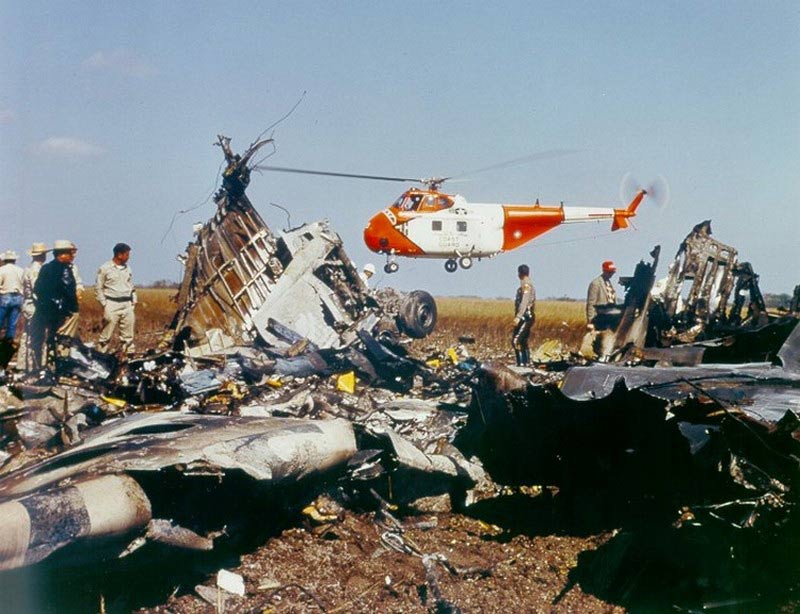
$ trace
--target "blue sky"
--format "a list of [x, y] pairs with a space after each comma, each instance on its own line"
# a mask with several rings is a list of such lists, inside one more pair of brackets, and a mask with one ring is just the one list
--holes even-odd
[[[514, 295], [516, 265], [530, 263], [539, 296], [582, 296], [603, 259], [614, 259], [625, 274], [658, 243], [668, 259], [694, 224], [711, 218], [715, 235], [752, 263], [766, 292], [787, 292], [800, 280], [797, 270], [800, 179], [800, 6], [795, 2], [538, 3], [364, 2], [236, 2], [0, 2], [0, 227], [0, 249], [26, 250], [31, 242], [70, 238], [80, 246], [77, 262], [88, 282], [118, 240], [134, 246], [131, 263], [139, 282], [181, 277], [176, 256], [191, 238], [191, 226], [214, 213], [211, 200], [170, 223], [176, 211], [197, 206], [213, 191], [222, 155], [212, 144], [218, 132], [230, 136], [239, 151], [304, 96], [295, 112], [274, 130], [277, 148], [271, 164], [356, 173], [412, 176], [451, 175], [549, 149], [575, 149], [574, 154], [481, 174], [444, 187], [477, 202], [541, 202], [589, 206], [617, 206], [621, 178], [629, 171], [644, 183], [661, 174], [669, 180], [672, 200], [663, 210], [644, 203], [633, 230], [611, 234], [607, 224], [561, 227], [519, 250], [477, 263], [471, 271], [446, 274], [440, 260], [403, 260], [399, 274], [379, 280], [406, 289], [422, 287], [436, 294]], [[399, 184], [267, 173], [254, 175], [248, 195], [276, 231], [286, 226], [286, 216], [269, 202], [289, 208], [292, 224], [328, 217], [354, 261], [384, 263], [362, 245], [361, 232], [370, 215], [392, 202], [404, 187]]]

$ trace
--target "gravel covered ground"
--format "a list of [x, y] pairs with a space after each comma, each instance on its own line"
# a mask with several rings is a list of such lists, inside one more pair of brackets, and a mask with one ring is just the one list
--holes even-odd
[[[579, 586], [572, 587], [553, 605], [563, 590], [570, 587], [569, 575], [581, 552], [594, 549], [609, 537], [603, 534], [581, 537], [562, 535], [512, 535], [486, 522], [458, 514], [405, 518], [403, 539], [420, 553], [445, 555], [451, 570], [440, 564], [433, 564], [434, 582], [426, 581], [426, 572], [421, 555], [388, 549], [381, 539], [382, 530], [374, 515], [345, 512], [340, 520], [322, 526], [289, 528], [242, 558], [239, 565], [230, 569], [245, 578], [246, 597], [226, 597], [226, 608], [235, 611], [314, 612], [407, 612], [450, 611], [456, 607], [466, 612], [590, 611], [607, 612], [624, 610], [581, 591]], [[188, 613], [213, 611], [214, 607], [192, 591], [169, 598], [164, 604], [147, 611]], [[203, 582], [210, 587], [215, 586], [215, 577]]]

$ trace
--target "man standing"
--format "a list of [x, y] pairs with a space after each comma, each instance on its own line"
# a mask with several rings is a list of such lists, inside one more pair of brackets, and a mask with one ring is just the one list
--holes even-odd
[[32, 322], [35, 311], [34, 296], [33, 289], [41, 268], [45, 261], [48, 248], [44, 243], [34, 243], [28, 252], [32, 260], [30, 266], [23, 271], [23, 301], [21, 313], [24, 319], [24, 328], [18, 350], [17, 368], [27, 371], [33, 368], [34, 360], [31, 355], [32, 347], [31, 340]]
[[119, 325], [119, 334], [122, 352], [129, 353], [133, 351], [134, 320], [134, 307], [137, 298], [130, 268], [127, 264], [130, 256], [131, 247], [124, 243], [117, 243], [113, 249], [113, 258], [98, 269], [95, 287], [96, 296], [104, 311], [103, 316], [104, 326], [98, 341], [98, 348], [102, 353], [107, 351], [115, 330]]
[[2, 346], [0, 350], [0, 367], [5, 368], [14, 353], [14, 341], [18, 319], [22, 306], [23, 272], [21, 268], [15, 264], [17, 255], [14, 251], [10, 250], [3, 253], [0, 257], [2, 264], [0, 268], [0, 329], [4, 329], [4, 333], [1, 339]]
[[527, 265], [523, 264], [518, 267], [518, 275], [520, 282], [520, 286], [517, 291], [515, 299], [515, 315], [513, 323], [512, 345], [514, 349], [517, 366], [526, 366], [529, 361], [529, 352], [528, 343], [530, 332], [535, 320], [535, 290], [529, 276], [531, 271]]
[[596, 324], [597, 312], [596, 305], [607, 305], [616, 303], [616, 293], [610, 279], [614, 276], [617, 269], [613, 261], [604, 261], [602, 264], [602, 270], [601, 275], [591, 281], [588, 290], [586, 304], [586, 314], [587, 322], [590, 326]]
[[77, 286], [73, 265], [77, 249], [71, 241], [57, 240], [54, 244], [54, 259], [42, 266], [33, 287], [34, 303], [35, 311], [33, 316], [30, 353], [33, 358], [33, 370], [42, 367], [42, 359], [46, 365], [54, 351], [56, 334], [74, 335], [77, 331], [79, 305], [77, 291]]
[[617, 296], [611, 280], [617, 270], [613, 261], [603, 261], [601, 269], [601, 275], [591, 281], [588, 289], [586, 303], [587, 332], [582, 341], [580, 352], [584, 357], [591, 358], [606, 357], [612, 350], [613, 336], [606, 332], [615, 326], [615, 320], [598, 313], [597, 307], [616, 304]]

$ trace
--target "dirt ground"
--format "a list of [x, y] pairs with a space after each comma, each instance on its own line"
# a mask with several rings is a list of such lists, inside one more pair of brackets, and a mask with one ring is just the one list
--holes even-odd
[[[577, 586], [568, 591], [556, 606], [552, 603], [567, 586], [569, 573], [581, 552], [596, 549], [608, 536], [573, 537], [560, 535], [508, 535], [497, 527], [467, 516], [452, 514], [416, 518], [406, 523], [410, 528], [402, 535], [407, 543], [413, 543], [420, 552], [443, 554], [455, 569], [456, 574], [437, 564], [435, 568], [435, 581], [440, 593], [439, 602], [433, 594], [420, 556], [387, 549], [381, 542], [381, 529], [373, 515], [345, 513], [342, 520], [326, 526], [290, 528], [241, 558], [241, 564], [231, 570], [245, 578], [246, 597], [228, 597], [225, 611], [250, 612], [444, 612], [461, 610], [465, 612], [625, 611], [585, 593]], [[190, 613], [214, 611], [214, 607], [194, 594], [172, 596], [164, 604], [145, 611]], [[435, 523], [435, 528], [412, 528], [417, 523], [424, 527]], [[215, 582], [211, 577], [205, 584], [212, 587]]]

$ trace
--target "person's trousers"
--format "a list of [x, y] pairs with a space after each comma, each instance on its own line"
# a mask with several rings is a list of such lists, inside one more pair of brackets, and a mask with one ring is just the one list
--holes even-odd
[[528, 344], [530, 333], [533, 323], [533, 319], [522, 319], [514, 326], [512, 337], [512, 345], [515, 352], [516, 364], [519, 366], [527, 365], [529, 361], [529, 351]]
[[15, 336], [17, 323], [23, 302], [23, 298], [21, 293], [8, 293], [4, 294], [0, 294], [0, 329], [4, 329], [3, 339], [8, 340], [13, 340]]
[[55, 315], [43, 313], [38, 309], [34, 314], [31, 322], [30, 347], [27, 354], [31, 359], [30, 370], [38, 370], [47, 364], [55, 353], [55, 340], [57, 335], [75, 336], [78, 329], [79, 316], [77, 312], [65, 315]]
[[111, 340], [116, 329], [119, 328], [120, 345], [122, 351], [128, 353], [133, 350], [133, 342], [135, 318], [133, 302], [129, 301], [120, 302], [108, 301], [104, 307], [103, 322], [103, 327], [98, 342], [98, 350], [105, 353], [109, 348]]
[[35, 361], [31, 355], [33, 346], [31, 340], [32, 326], [32, 322], [35, 311], [35, 305], [30, 301], [23, 303], [21, 314], [24, 322], [23, 331], [19, 341], [17, 353], [17, 370], [29, 371], [34, 368], [34, 361], [37, 365], [41, 359]]

